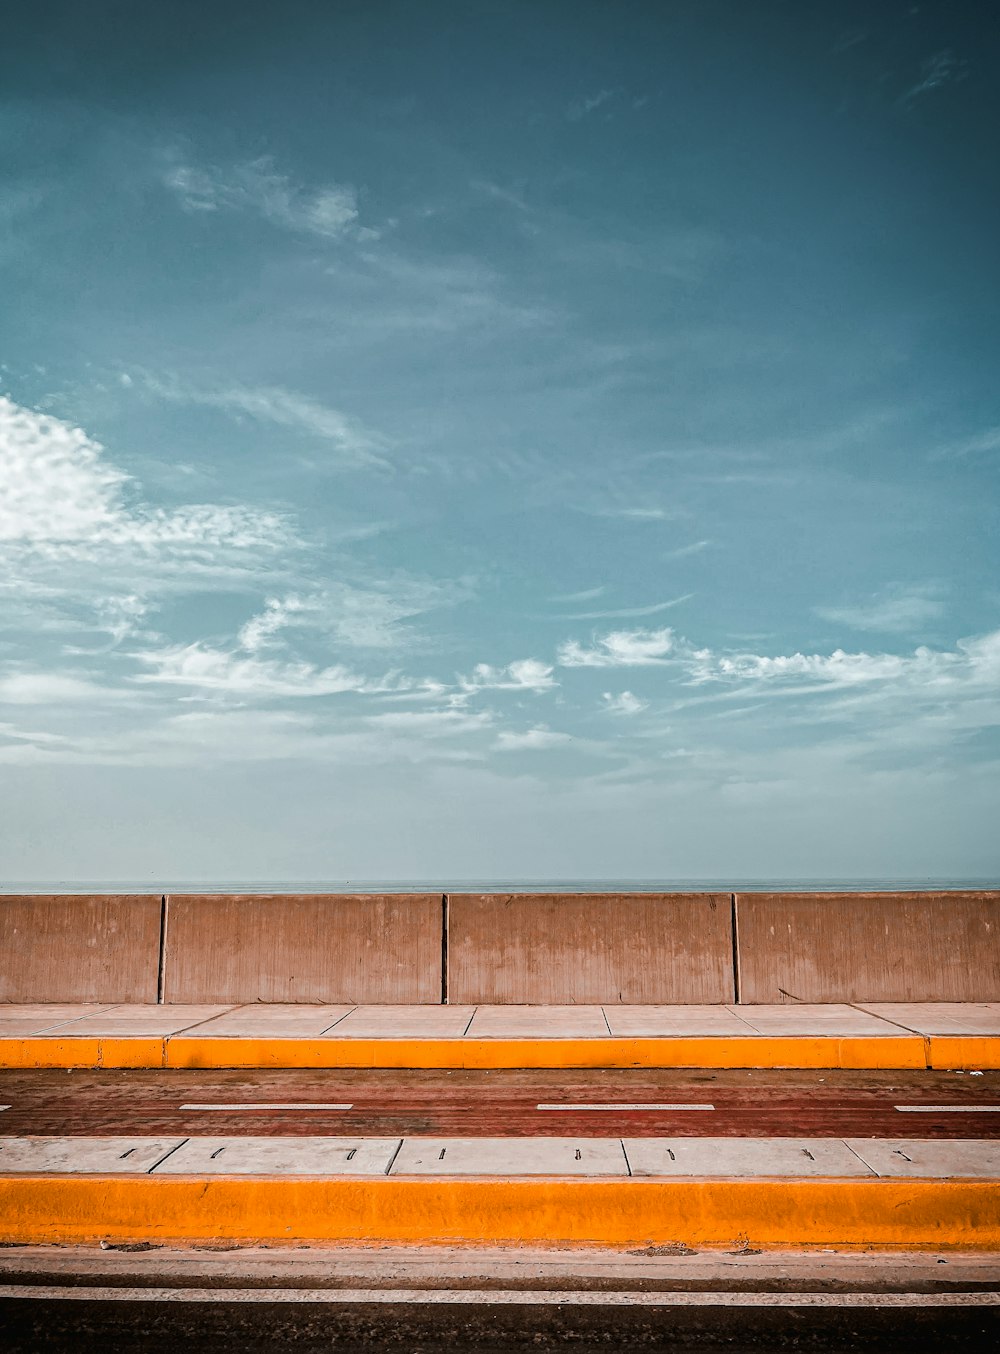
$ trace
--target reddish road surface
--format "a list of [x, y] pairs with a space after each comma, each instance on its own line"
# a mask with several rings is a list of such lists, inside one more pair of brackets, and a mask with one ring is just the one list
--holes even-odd
[[944, 1138], [1000, 1138], [1000, 1071], [976, 1076], [951, 1072], [759, 1071], [734, 1070], [483, 1071], [40, 1071], [0, 1071], [0, 1135], [184, 1135], [549, 1136], [850, 1136]]

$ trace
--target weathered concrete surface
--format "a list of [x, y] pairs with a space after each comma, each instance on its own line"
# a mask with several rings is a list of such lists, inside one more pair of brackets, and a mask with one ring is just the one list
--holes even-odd
[[161, 895], [1, 895], [0, 900], [0, 1002], [57, 1002], [62, 1003], [157, 1002]]
[[164, 1000], [171, 1003], [233, 1002], [439, 1003], [442, 988], [441, 895], [171, 895], [167, 900]]
[[721, 1003], [734, 1001], [730, 895], [726, 894], [613, 894], [449, 895], [449, 999], [457, 1003]]
[[736, 903], [740, 998], [743, 1003], [829, 1003], [988, 1002], [1000, 1000], [1000, 892], [737, 894]]

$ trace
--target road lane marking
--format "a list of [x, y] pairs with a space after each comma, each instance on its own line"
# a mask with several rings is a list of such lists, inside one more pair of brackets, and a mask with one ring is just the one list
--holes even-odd
[[510, 1290], [402, 1288], [390, 1289], [244, 1288], [240, 1289], [204, 1288], [6, 1285], [0, 1284], [0, 1298], [42, 1301], [95, 1301], [197, 1303], [299, 1303], [339, 1305], [358, 1304], [509, 1305], [540, 1306], [753, 1307], [774, 1308], [789, 1307], [876, 1308], [1000, 1306], [1000, 1293], [993, 1291], [961, 1291], [930, 1293], [898, 1292], [843, 1292], [673, 1291]]
[[180, 1106], [181, 1110], [208, 1111], [343, 1111], [352, 1109], [354, 1105], [346, 1103], [200, 1103], [187, 1103]]
[[555, 1103], [551, 1104], [537, 1104], [536, 1109], [540, 1111], [714, 1111], [715, 1107], [711, 1104], [671, 1103]]
[[949, 1112], [964, 1113], [983, 1113], [1000, 1112], [1000, 1105], [978, 1106], [956, 1105], [938, 1105], [934, 1106], [918, 1105], [895, 1105], [895, 1109], [900, 1112], [929, 1113], [945, 1113]]
[[11, 1108], [11, 1106], [9, 1105], [0, 1105], [0, 1112], [5, 1111]]

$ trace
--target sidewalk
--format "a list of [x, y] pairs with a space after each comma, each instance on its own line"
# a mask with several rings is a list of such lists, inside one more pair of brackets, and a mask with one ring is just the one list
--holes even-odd
[[210, 1068], [635, 1068], [639, 1067], [924, 1069], [1000, 1069], [1000, 1006], [999, 1002], [954, 1004], [667, 1006], [577, 1006], [123, 1005], [0, 1005], [0, 1068]]

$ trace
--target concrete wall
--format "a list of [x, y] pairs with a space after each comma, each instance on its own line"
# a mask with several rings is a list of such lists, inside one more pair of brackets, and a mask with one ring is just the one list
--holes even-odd
[[736, 901], [740, 999], [746, 1003], [811, 1002], [1000, 1001], [1000, 894], [979, 892], [921, 893], [738, 894]]
[[161, 957], [160, 896], [0, 895], [0, 1002], [156, 1002], [162, 974], [162, 1000], [189, 1003], [275, 1001], [376, 1003], [438, 1003], [442, 997], [446, 941], [448, 998], [452, 1003], [724, 1003], [738, 995], [743, 1003], [874, 1001], [1000, 1001], [1000, 892], [738, 894], [735, 901], [738, 984], [734, 980], [730, 894], [526, 894], [450, 895], [446, 938], [441, 895], [193, 895], [168, 898]]
[[161, 898], [157, 896], [0, 895], [0, 1002], [157, 1002]]
[[449, 897], [448, 992], [452, 1003], [721, 1003], [734, 1001], [730, 894], [453, 895]]
[[164, 1000], [171, 1003], [254, 1002], [440, 1003], [442, 990], [442, 901], [439, 895], [212, 895], [168, 896], [167, 903]]

